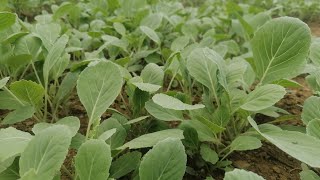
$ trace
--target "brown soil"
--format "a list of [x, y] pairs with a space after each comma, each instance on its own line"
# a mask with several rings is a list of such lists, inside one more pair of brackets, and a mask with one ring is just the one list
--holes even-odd
[[270, 144], [266, 143], [259, 149], [257, 150], [243, 152], [235, 153], [230, 157], [230, 160], [233, 161], [233, 166], [240, 169], [245, 169], [256, 173], [263, 177], [267, 180], [299, 180], [299, 172], [301, 171], [300, 162], [290, 157], [276, 147]]
[[309, 26], [313, 35], [319, 37], [320, 35], [320, 22], [311, 22], [313, 23], [309, 23]]

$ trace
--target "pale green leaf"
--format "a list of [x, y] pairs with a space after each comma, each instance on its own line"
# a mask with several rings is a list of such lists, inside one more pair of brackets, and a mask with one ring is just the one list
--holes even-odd
[[52, 179], [55, 175], [55, 174], [60, 168], [63, 163], [66, 156], [68, 152], [69, 144], [70, 146], [72, 136], [69, 130], [66, 126], [61, 125], [57, 126], [50, 127], [43, 131], [35, 135], [35, 137], [30, 141], [25, 149], [21, 155], [19, 163], [20, 168], [19, 173], [21, 176], [25, 175], [29, 171], [33, 169], [37, 179]]
[[[254, 59], [255, 69], [258, 77], [261, 83], [266, 83], [274, 81], [279, 79], [286, 78], [291, 78], [297, 75], [299, 75], [306, 62], [311, 41], [311, 35], [309, 27], [305, 23], [300, 20], [296, 18], [286, 17], [281, 17], [272, 20], [266, 23], [257, 30], [253, 38], [251, 43]], [[298, 42], [297, 39], [301, 39]]]
[[120, 71], [116, 65], [110, 62], [101, 62], [96, 65], [86, 68], [80, 75], [77, 84], [77, 91], [81, 102], [84, 106], [86, 110], [89, 117], [89, 125], [94, 121], [99, 119], [100, 117], [107, 109], [113, 102], [119, 94], [121, 90], [122, 84], [122, 79]]
[[16, 14], [8, 12], [0, 12], [0, 31], [1, 31], [10, 27], [15, 23], [16, 19]]
[[181, 51], [182, 50], [189, 44], [190, 38], [186, 36], [182, 36], [178, 37], [172, 42], [171, 47], [170, 49], [175, 52], [177, 51]]
[[37, 23], [35, 27], [35, 31], [36, 35], [37, 36], [41, 39], [44, 46], [48, 51], [50, 51], [52, 47], [58, 38], [61, 30], [61, 28], [59, 24], [49, 23], [51, 24], [43, 24]]
[[0, 91], [0, 109], [5, 109], [12, 110], [17, 109], [22, 107], [22, 106], [9, 92], [5, 91]]
[[273, 105], [281, 99], [283, 98], [286, 93], [285, 89], [281, 86], [277, 85], [269, 84], [262, 86], [258, 87], [253, 91], [249, 94], [244, 103], [241, 107], [242, 109], [250, 111], [259, 111], [267, 108]]
[[0, 142], [1, 146], [0, 151], [0, 162], [1, 162], [9, 158], [19, 154], [24, 151], [25, 148], [29, 142], [32, 138], [32, 134], [31, 136], [29, 133], [23, 132], [12, 127], [8, 127], [10, 128], [2, 129], [0, 131]]
[[272, 84], [276, 84], [287, 88], [287, 87], [296, 88], [302, 87], [302, 85], [297, 82], [293, 80], [287, 79], [282, 79], [272, 82]]
[[110, 146], [105, 143], [104, 141], [100, 140], [91, 139], [91, 140], [86, 141], [79, 149], [77, 154], [75, 158], [75, 165], [76, 171], [80, 179], [81, 180], [104, 180], [108, 179], [109, 175], [109, 170], [112, 160]]
[[15, 55], [19, 55], [26, 54], [32, 55], [33, 58], [36, 58], [38, 54], [42, 44], [41, 45], [41, 40], [37, 37], [31, 35], [27, 35], [20, 38], [15, 42], [14, 53]]
[[320, 119], [320, 97], [312, 96], [305, 100], [302, 113], [301, 116], [303, 123], [306, 125], [311, 121], [314, 119]]
[[152, 29], [146, 26], [140, 26], [140, 30], [147, 36], [152, 40], [158, 44], [162, 43], [161, 42], [159, 37], [156, 32]]
[[99, 139], [105, 141], [107, 140], [115, 134], [117, 130], [115, 129], [117, 128], [113, 128], [113, 129], [108, 130], [102, 133], [98, 138]]
[[320, 65], [320, 41], [315, 41], [311, 43], [310, 49], [310, 53], [309, 57], [314, 64], [319, 67]]
[[161, 86], [148, 83], [141, 83], [135, 82], [137, 83], [131, 83], [141, 90], [144, 91], [151, 93], [153, 93], [157, 91], [161, 88]]
[[53, 44], [48, 53], [48, 54], [45, 59], [43, 67], [43, 76], [46, 84], [47, 82], [48, 84], [48, 80], [50, 72], [52, 69], [56, 64], [57, 62], [58, 64], [60, 59], [61, 61], [61, 56], [65, 50], [66, 45], [69, 39], [70, 38], [66, 35], [63, 35]]
[[32, 117], [35, 112], [35, 108], [32, 106], [24, 106], [22, 107], [17, 109], [11, 112], [2, 120], [1, 124], [12, 124], [23, 121], [27, 119]]
[[80, 127], [80, 120], [76, 117], [72, 116], [68, 116], [61, 119], [54, 124], [50, 123], [38, 123], [33, 126], [32, 131], [35, 133], [33, 134], [38, 134], [44, 130], [52, 126], [59, 125], [65, 125], [69, 130], [71, 134], [71, 136], [75, 136], [77, 133]]
[[11, 77], [4, 77], [6, 78], [2, 78], [0, 81], [0, 89], [1, 89], [6, 85], [10, 78]]
[[244, 151], [257, 149], [261, 147], [262, 145], [261, 141], [257, 138], [252, 136], [239, 136], [235, 139], [234, 139], [230, 145], [231, 152], [232, 151]]
[[183, 116], [182, 112], [180, 111], [164, 108], [161, 106], [155, 103], [151, 100], [147, 102], [146, 101], [145, 106], [146, 110], [154, 117], [160, 120], [167, 121], [181, 121], [184, 119]]
[[209, 145], [205, 144], [202, 144], [200, 147], [200, 154], [201, 156], [204, 160], [213, 164], [216, 164], [217, 163], [219, 159], [218, 155], [215, 151], [211, 149]]
[[183, 145], [179, 139], [168, 138], [158, 143], [144, 156], [139, 169], [139, 176], [141, 180], [182, 180], [185, 173], [186, 168], [187, 156]]
[[43, 102], [44, 92], [45, 94], [44, 89], [41, 85], [36, 83], [32, 81], [22, 80], [18, 81], [16, 81], [10, 85], [10, 89], [16, 97], [17, 97], [22, 101], [26, 102], [36, 107], [37, 107]]
[[141, 156], [142, 156], [140, 152], [136, 151], [132, 151], [134, 152], [129, 152], [121, 156], [113, 162], [110, 168], [110, 177], [117, 179], [124, 176], [137, 168], [140, 163]]
[[316, 138], [299, 132], [282, 130], [261, 132], [258, 127], [255, 121], [250, 117], [248, 117], [248, 119], [253, 128], [259, 132], [262, 136], [280, 149], [288, 154], [293, 157], [305, 163], [310, 166], [319, 168], [320, 166], [320, 140]]
[[225, 180], [265, 180], [264, 178], [252, 172], [240, 169], [233, 169], [235, 170], [226, 173], [224, 179]]
[[127, 134], [126, 130], [122, 125], [119, 120], [112, 117], [104, 121], [99, 125], [97, 129], [96, 136], [98, 137], [105, 133], [107, 131], [111, 130], [115, 128], [116, 130], [116, 132], [106, 141], [111, 147], [111, 149], [113, 149], [117, 148], [122, 145], [125, 141]]
[[144, 19], [141, 20], [140, 25], [141, 26], [146, 26], [154, 30], [158, 28], [161, 24], [163, 16], [161, 13], [154, 13], [156, 14], [151, 14], [147, 15]]
[[183, 103], [183, 102], [178, 99], [168, 95], [164, 94], [157, 94], [152, 97], [153, 102], [159, 105], [164, 108], [175, 110], [193, 110], [198, 109], [206, 107], [205, 106], [201, 104], [197, 104], [193, 105]]
[[320, 119], [314, 119], [312, 120], [307, 124], [306, 131], [308, 135], [313, 136], [319, 139], [320, 139]]
[[184, 138], [183, 133], [183, 131], [179, 129], [167, 129], [169, 130], [164, 130], [155, 132], [153, 133], [145, 134], [134, 139], [126, 143], [122, 146], [117, 149], [123, 149], [127, 148], [132, 149], [138, 149], [142, 148], [151, 147], [158, 143], [158, 142], [163, 140], [167, 138], [171, 138], [182, 139]]
[[19, 179], [19, 160], [16, 158], [13, 163], [12, 163], [10, 167], [6, 168], [6, 170], [4, 170], [4, 171], [0, 173], [0, 179], [3, 180], [15, 180]]
[[126, 33], [126, 28], [125, 27], [122, 23], [116, 22], [113, 24], [114, 29], [121, 35], [124, 36]]
[[154, 63], [149, 63], [149, 64], [145, 66], [143, 70], [141, 72], [141, 77], [144, 83], [148, 83], [162, 86], [163, 84], [164, 75], [164, 71], [158, 65]]
[[303, 170], [303, 171], [299, 173], [300, 177], [301, 180], [320, 180], [319, 174], [318, 176], [314, 171], [310, 170]]

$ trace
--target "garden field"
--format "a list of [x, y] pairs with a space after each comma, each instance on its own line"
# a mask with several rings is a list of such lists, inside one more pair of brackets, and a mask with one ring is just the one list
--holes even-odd
[[218, 180], [320, 180], [320, 0], [314, 0], [18, 0], [0, 0], [0, 180]]

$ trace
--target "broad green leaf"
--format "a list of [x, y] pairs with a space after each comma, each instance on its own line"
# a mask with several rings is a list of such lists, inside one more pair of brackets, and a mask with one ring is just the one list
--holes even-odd
[[141, 72], [141, 77], [144, 83], [148, 83], [162, 86], [163, 84], [164, 75], [164, 71], [158, 65], [153, 63], [149, 63], [149, 64], [145, 66], [143, 70]]
[[139, 166], [141, 157], [142, 155], [141, 153], [137, 151], [132, 151], [134, 152], [129, 152], [121, 156], [113, 162], [110, 168], [110, 177], [117, 179], [124, 176], [134, 170]]
[[255, 130], [259, 132], [262, 136], [280, 149], [288, 154], [293, 157], [303, 162], [312, 167], [320, 167], [320, 139], [298, 132], [294, 131], [290, 131], [282, 130], [261, 132], [258, 127], [255, 121], [250, 117], [248, 117], [249, 122]]
[[109, 139], [112, 135], [116, 133], [117, 129], [116, 131], [116, 128], [115, 128], [108, 130], [102, 133], [98, 138], [99, 139], [105, 141]]
[[320, 41], [315, 41], [311, 43], [310, 49], [310, 53], [309, 57], [314, 64], [319, 67], [320, 65], [320, 50], [319, 52], [320, 46]]
[[181, 125], [179, 127], [183, 129], [184, 129], [185, 126], [189, 126], [197, 130], [199, 141], [204, 142], [214, 142], [216, 138], [215, 139], [215, 134], [213, 132], [209, 127], [197, 120], [190, 120], [186, 121], [182, 121]]
[[141, 90], [144, 91], [151, 93], [153, 93], [157, 91], [161, 88], [161, 86], [148, 83], [131, 83]]
[[7, 160], [1, 161], [0, 162], [0, 174], [12, 165], [15, 159], [15, 157], [11, 157], [9, 158], [5, 159]]
[[123, 149], [127, 148], [132, 149], [138, 149], [142, 148], [151, 147], [158, 143], [158, 142], [163, 140], [167, 138], [171, 138], [182, 139], [184, 138], [183, 133], [183, 131], [179, 129], [167, 129], [169, 130], [164, 130], [155, 132], [153, 133], [145, 134], [134, 139], [126, 143], [122, 146], [117, 149]]
[[281, 99], [283, 98], [286, 93], [285, 89], [282, 86], [269, 84], [262, 86], [258, 87], [253, 91], [249, 94], [241, 108], [248, 111], [259, 111], [267, 108], [273, 105]]
[[16, 14], [7, 12], [0, 12], [0, 31], [1, 31], [10, 27], [15, 23], [16, 19]]
[[320, 119], [320, 113], [319, 109], [320, 105], [320, 97], [312, 96], [305, 100], [302, 113], [301, 116], [303, 123], [306, 125], [311, 121], [314, 119]]
[[96, 65], [86, 68], [80, 75], [77, 84], [77, 91], [81, 102], [84, 106], [86, 110], [89, 117], [89, 124], [93, 124], [93, 121], [98, 120], [101, 116], [113, 102], [119, 94], [121, 90], [122, 84], [122, 79], [121, 74], [117, 66], [110, 62], [101, 62]]
[[71, 148], [78, 150], [80, 147], [86, 140], [85, 136], [79, 133], [77, 133], [72, 139], [70, 147]]
[[320, 92], [320, 72], [318, 71], [316, 71], [310, 74], [310, 75], [306, 77], [306, 82], [307, 80], [308, 85], [313, 91], [314, 92], [318, 92], [316, 91]]
[[301, 180], [320, 180], [320, 178], [314, 171], [310, 170], [303, 170], [303, 171], [299, 173], [300, 177]]
[[257, 149], [261, 147], [262, 145], [261, 141], [257, 138], [252, 136], [239, 136], [235, 139], [234, 139], [230, 145], [231, 152], [232, 151], [244, 151]]
[[35, 135], [35, 137], [30, 141], [25, 149], [21, 155], [19, 163], [20, 170], [19, 171], [20, 176], [25, 175], [29, 170], [34, 170], [37, 179], [52, 179], [55, 175], [55, 174], [60, 168], [63, 163], [66, 156], [68, 152], [69, 144], [70, 146], [72, 136], [69, 130], [66, 126], [61, 125], [57, 126], [50, 127], [43, 131]]
[[11, 166], [7, 168], [7, 169], [0, 173], [0, 179], [3, 180], [15, 180], [19, 179], [19, 161], [17, 157], [12, 164], [11, 165]]
[[75, 165], [76, 171], [79, 176], [80, 180], [104, 180], [108, 179], [109, 175], [109, 170], [112, 160], [110, 146], [105, 143], [104, 141], [100, 140], [91, 139], [91, 140], [86, 141], [79, 149], [77, 154], [75, 158]]
[[156, 43], [158, 44], [162, 44], [161, 43], [160, 39], [156, 32], [152, 29], [146, 26], [140, 26], [140, 30], [147, 36]]
[[199, 144], [199, 141], [198, 134], [196, 129], [190, 126], [183, 126], [180, 128], [184, 130], [183, 131], [184, 139], [182, 141], [184, 145], [187, 149], [196, 150], [198, 150], [200, 142]]
[[149, 100], [149, 101], [145, 103], [145, 107], [148, 112], [154, 117], [160, 120], [167, 121], [181, 121], [184, 119], [183, 115], [181, 111], [173, 110], [165, 108], [155, 103], [151, 100]]
[[207, 87], [214, 96], [217, 102], [218, 100], [217, 94], [218, 90], [218, 85], [219, 83], [223, 86], [226, 91], [228, 91], [226, 76], [226, 70], [225, 63], [223, 59], [218, 53], [211, 49], [207, 48], [197, 48], [191, 52], [187, 59], [187, 68], [190, 74], [195, 80], [199, 82], [203, 85]]
[[219, 133], [225, 130], [226, 129], [218, 125], [213, 122], [210, 121], [204, 117], [200, 116], [202, 117], [197, 117], [196, 120], [197, 120], [202, 123], [202, 124], [206, 126], [215, 134]]
[[51, 69], [50, 72], [49, 76], [53, 79], [58, 79], [64, 72], [68, 66], [70, 62], [70, 55], [66, 53], [62, 53], [61, 57], [59, 57], [59, 58]]
[[39, 123], [35, 124], [32, 130], [34, 133], [34, 134], [38, 134], [44, 130], [50, 127], [57, 125], [64, 125], [68, 128], [70, 132], [72, 137], [76, 135], [80, 127], [80, 120], [76, 117], [72, 116], [68, 116], [61, 119], [54, 124], [46, 123]]
[[306, 131], [308, 135], [313, 136], [319, 139], [320, 139], [320, 119], [314, 119], [312, 120], [307, 124]]
[[152, 97], [153, 102], [160, 106], [164, 108], [175, 110], [193, 110], [198, 109], [206, 107], [205, 106], [201, 104], [197, 104], [193, 105], [183, 103], [183, 102], [178, 99], [168, 95], [164, 94], [157, 94]]
[[116, 129], [116, 132], [106, 141], [111, 147], [111, 149], [113, 149], [117, 148], [122, 145], [125, 141], [127, 134], [126, 130], [122, 125], [119, 120], [116, 119], [112, 117], [104, 121], [99, 125], [97, 129], [96, 136], [99, 137], [103, 135], [106, 132], [113, 129]]
[[[35, 27], [35, 31], [36, 35], [37, 36], [41, 39], [44, 46], [48, 51], [51, 51], [52, 46], [54, 45], [59, 36], [61, 29], [60, 25], [58, 24], [51, 23], [49, 24], [43, 24], [37, 23]], [[56, 57], [58, 56], [57, 54]]]
[[22, 107], [22, 106], [9, 92], [5, 91], [0, 91], [0, 109], [5, 109], [12, 110], [17, 109]]
[[217, 63], [214, 61], [223, 61], [223, 60], [218, 54], [214, 52], [214, 56], [210, 59], [207, 55], [206, 57], [205, 50], [207, 49], [200, 49], [200, 48], [192, 51], [190, 55], [188, 57], [187, 64], [187, 68], [191, 76], [195, 78], [195, 80], [196, 80], [208, 88], [209, 88], [212, 93], [217, 93], [218, 79], [217, 75], [218, 67]]
[[76, 72], [69, 72], [63, 79], [61, 83], [54, 99], [54, 101], [59, 102], [64, 100], [72, 91], [76, 85], [79, 74]]
[[141, 20], [140, 25], [141, 26], [146, 26], [154, 30], [158, 28], [161, 24], [163, 16], [161, 13], [157, 13], [153, 14], [150, 14], [143, 19]]
[[57, 63], [59, 63], [60, 58], [64, 51], [69, 38], [67, 35], [63, 35], [53, 44], [48, 53], [48, 54], [45, 59], [43, 67], [43, 75], [46, 85], [48, 82], [50, 72], [52, 69], [56, 64]]
[[158, 143], [144, 156], [139, 169], [139, 176], [141, 180], [182, 180], [185, 173], [186, 168], [187, 156], [183, 145], [180, 140], [176, 139], [168, 138]]
[[10, 78], [11, 77], [6, 77], [0, 80], [0, 89], [1, 89], [6, 85]]
[[217, 163], [219, 159], [218, 155], [215, 151], [211, 149], [209, 145], [205, 144], [202, 144], [200, 148], [200, 154], [201, 156], [204, 160], [213, 164], [216, 164]]
[[122, 23], [116, 22], [113, 24], [114, 29], [121, 35], [124, 36], [126, 33], [126, 28], [125, 27]]
[[2, 120], [1, 124], [12, 124], [23, 121], [27, 119], [32, 117], [35, 112], [35, 108], [32, 106], [24, 106], [22, 107], [17, 109], [11, 112]]
[[140, 90], [139, 88], [136, 88], [134, 91], [132, 98], [133, 106], [133, 112], [134, 116], [135, 116], [139, 115], [142, 110], [145, 106], [145, 103], [150, 99], [150, 95], [149, 92]]
[[224, 179], [225, 180], [265, 180], [264, 178], [252, 172], [240, 169], [233, 169], [235, 170], [226, 173]]
[[27, 35], [18, 39], [15, 43], [14, 51], [15, 55], [19, 55], [26, 54], [32, 55], [33, 58], [36, 58], [37, 54], [38, 54], [41, 47], [41, 40], [37, 37], [31, 35]]
[[297, 82], [293, 80], [287, 79], [282, 79], [272, 82], [272, 84], [275, 84], [285, 87], [298, 88], [303, 86]]
[[33, 136], [28, 133], [24, 132], [23, 132], [12, 127], [8, 127], [10, 128], [2, 129], [0, 131], [0, 142], [1, 146], [0, 151], [0, 162], [1, 162], [9, 158], [19, 154], [24, 151], [25, 148]]
[[10, 85], [10, 89], [13, 93], [16, 96], [22, 101], [26, 102], [36, 107], [37, 107], [42, 103], [44, 95], [44, 88], [40, 85], [32, 81], [22, 80], [14, 82]]
[[[255, 68], [257, 75], [260, 80], [260, 83], [266, 83], [285, 78], [291, 78], [297, 75], [299, 75], [306, 62], [311, 41], [311, 35], [309, 27], [304, 23], [300, 20], [296, 18], [286, 17], [281, 17], [272, 20], [266, 23], [257, 30], [253, 38], [251, 43], [254, 59]], [[302, 39], [297, 42], [297, 38]]]
[[172, 42], [171, 47], [170, 49], [175, 52], [177, 51], [181, 51], [182, 50], [189, 44], [190, 38], [186, 36], [182, 36], [178, 37]]

